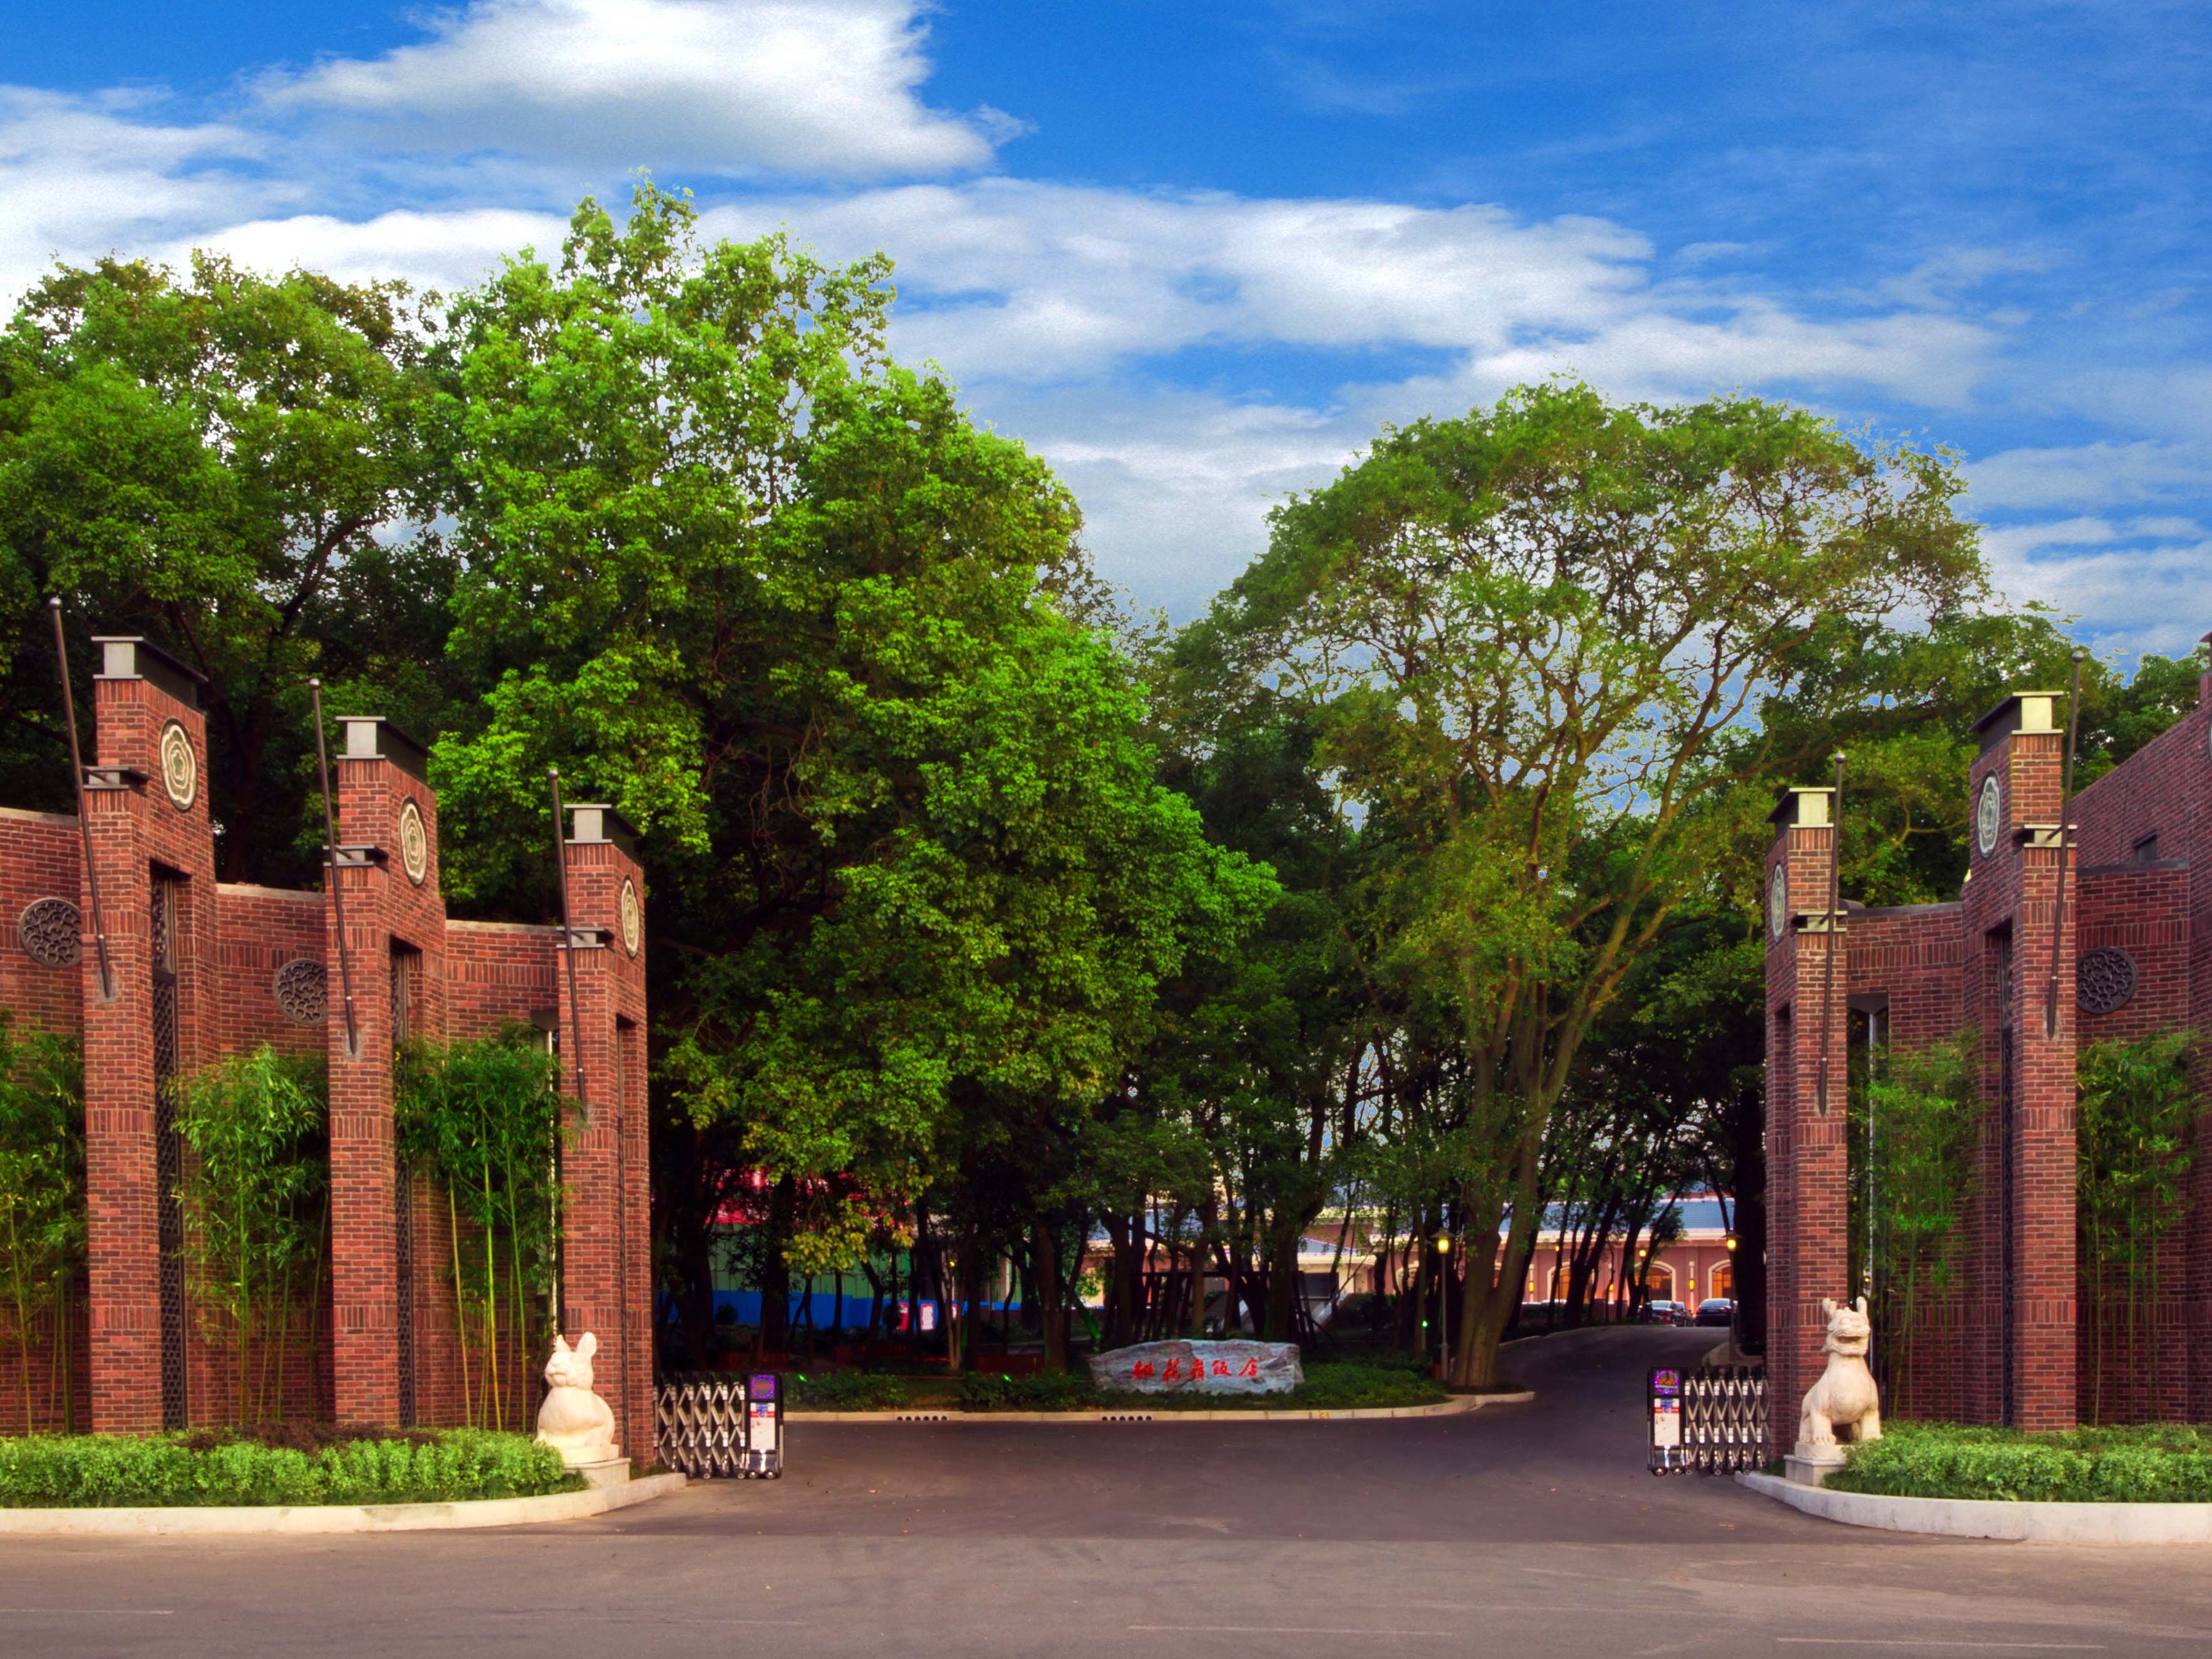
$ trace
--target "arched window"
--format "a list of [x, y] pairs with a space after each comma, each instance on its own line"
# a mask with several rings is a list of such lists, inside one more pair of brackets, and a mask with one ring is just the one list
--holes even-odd
[[1662, 1261], [1654, 1261], [1650, 1266], [1647, 1282], [1650, 1298], [1656, 1300], [1674, 1300], [1675, 1277], [1672, 1267]]
[[1716, 1297], [1734, 1299], [1735, 1293], [1732, 1261], [1723, 1261], [1711, 1269], [1710, 1294]]

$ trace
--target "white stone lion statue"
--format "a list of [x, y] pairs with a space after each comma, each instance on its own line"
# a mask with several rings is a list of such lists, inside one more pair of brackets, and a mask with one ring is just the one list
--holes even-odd
[[572, 1350], [564, 1337], [557, 1334], [544, 1374], [550, 1389], [538, 1413], [537, 1440], [555, 1447], [568, 1467], [609, 1462], [620, 1455], [614, 1438], [615, 1419], [610, 1406], [592, 1391], [594, 1379], [591, 1360], [598, 1347], [594, 1334], [585, 1333]]
[[1850, 1431], [1850, 1438], [1861, 1443], [1881, 1438], [1878, 1390], [1867, 1363], [1872, 1332], [1867, 1302], [1863, 1296], [1853, 1308], [1825, 1298], [1821, 1305], [1829, 1320], [1822, 1350], [1828, 1357], [1826, 1370], [1803, 1398], [1798, 1437], [1800, 1449], [1836, 1448], [1842, 1431]]

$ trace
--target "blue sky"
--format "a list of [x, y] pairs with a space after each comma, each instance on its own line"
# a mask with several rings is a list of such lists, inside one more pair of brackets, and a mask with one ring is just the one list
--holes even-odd
[[620, 195], [633, 168], [695, 190], [717, 232], [786, 227], [832, 255], [884, 248], [900, 262], [899, 350], [942, 363], [981, 418], [1036, 445], [1077, 489], [1101, 568], [1145, 601], [1188, 617], [1263, 544], [1267, 504], [1326, 480], [1387, 422], [1463, 410], [1522, 380], [1571, 372], [1624, 396], [1678, 399], [1739, 387], [1800, 398], [1847, 424], [1958, 449], [2004, 587], [2075, 614], [2103, 651], [2182, 650], [2212, 625], [2212, 223], [2203, 211], [2212, 111], [2212, 12], [2183, 5], [1654, 3], [1566, 0], [1549, 7], [1277, 0], [909, 4], [909, 0], [476, 0], [435, 9], [368, 3], [21, 5], [0, 3], [0, 292], [16, 293], [50, 258], [221, 246], [243, 259], [455, 285], [526, 240], [550, 247], [577, 195]]

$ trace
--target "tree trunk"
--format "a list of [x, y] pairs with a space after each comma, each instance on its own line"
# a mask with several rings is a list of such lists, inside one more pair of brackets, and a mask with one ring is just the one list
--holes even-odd
[[786, 1251], [793, 1230], [796, 1204], [795, 1178], [787, 1175], [779, 1180], [771, 1194], [762, 1273], [760, 1343], [764, 1351], [788, 1352], [790, 1344], [790, 1268]]
[[1050, 1371], [1064, 1371], [1068, 1368], [1069, 1352], [1068, 1332], [1063, 1305], [1063, 1280], [1060, 1247], [1055, 1231], [1048, 1220], [1040, 1219], [1032, 1228], [1032, 1255], [1036, 1299], [1042, 1324], [1045, 1368]]
[[1297, 1255], [1302, 1228], [1285, 1229], [1279, 1224], [1272, 1237], [1262, 1335], [1271, 1341], [1295, 1340], [1296, 1309], [1300, 1289]]

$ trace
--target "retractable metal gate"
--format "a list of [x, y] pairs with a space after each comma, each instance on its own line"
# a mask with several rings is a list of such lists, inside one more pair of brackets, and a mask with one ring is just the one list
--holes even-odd
[[748, 1376], [732, 1373], [690, 1374], [665, 1378], [656, 1389], [656, 1451], [660, 1464], [695, 1479], [780, 1478], [783, 1466], [784, 1391], [781, 1376], [765, 1371]]
[[1685, 1370], [1657, 1368], [1649, 1372], [1647, 1389], [1649, 1433], [1648, 1467], [1652, 1474], [1729, 1474], [1761, 1468], [1767, 1462], [1767, 1379], [1763, 1367], [1722, 1366]]

